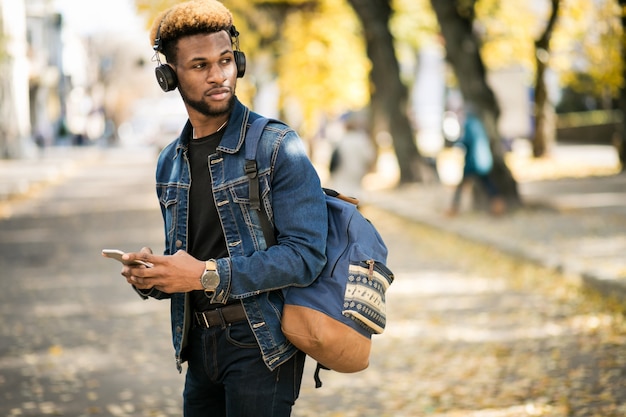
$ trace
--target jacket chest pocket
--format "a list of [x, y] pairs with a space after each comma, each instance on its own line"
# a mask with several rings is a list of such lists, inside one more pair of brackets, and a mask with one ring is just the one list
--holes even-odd
[[269, 175], [260, 175], [258, 179], [259, 182], [258, 195], [251, 195], [251, 191], [247, 177], [244, 181], [239, 181], [228, 187], [231, 201], [241, 208], [244, 211], [250, 211], [251, 207], [251, 199], [255, 198], [259, 198], [261, 202], [271, 216], [271, 206], [269, 180]]

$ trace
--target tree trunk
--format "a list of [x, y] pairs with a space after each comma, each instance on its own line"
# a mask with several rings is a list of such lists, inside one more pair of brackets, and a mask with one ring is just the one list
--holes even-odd
[[407, 111], [408, 91], [400, 78], [399, 64], [395, 55], [393, 39], [388, 26], [391, 13], [391, 8], [389, 0], [348, 0], [361, 21], [365, 35], [367, 54], [373, 66], [370, 75], [371, 85], [371, 98], [375, 132], [388, 131], [391, 135], [400, 170], [400, 183], [407, 183], [421, 180], [419, 165], [421, 159], [414, 138]]
[[541, 36], [535, 43], [536, 76], [535, 85], [534, 105], [535, 127], [533, 146], [533, 156], [538, 157], [544, 156], [549, 151], [555, 140], [556, 125], [554, 116], [555, 112], [552, 103], [548, 100], [547, 87], [545, 81], [545, 73], [548, 67], [549, 53], [550, 43], [553, 31], [559, 12], [560, 0], [551, 0], [552, 8], [550, 17], [544, 32]]
[[[437, 17], [446, 46], [447, 58], [453, 69], [459, 84], [464, 100], [474, 103], [489, 137], [493, 156], [493, 167], [491, 175], [499, 191], [507, 203], [508, 207], [514, 208], [521, 205], [521, 200], [517, 188], [517, 184], [504, 160], [504, 151], [497, 125], [500, 110], [493, 92], [486, 81], [486, 71], [480, 53], [479, 41], [472, 29], [473, 13], [465, 13], [461, 15], [459, 7], [460, 1], [452, 0], [430, 0]], [[474, 12], [470, 7], [469, 12]]]

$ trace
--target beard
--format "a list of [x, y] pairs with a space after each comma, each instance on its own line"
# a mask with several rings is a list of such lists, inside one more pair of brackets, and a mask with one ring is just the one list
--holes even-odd
[[194, 100], [189, 97], [183, 89], [179, 85], [178, 89], [182, 99], [191, 108], [205, 116], [210, 117], [214, 117], [221, 116], [225, 114], [229, 114], [232, 110], [234, 106], [235, 102], [235, 94], [231, 95], [225, 107], [212, 107], [206, 102], [202, 100]]

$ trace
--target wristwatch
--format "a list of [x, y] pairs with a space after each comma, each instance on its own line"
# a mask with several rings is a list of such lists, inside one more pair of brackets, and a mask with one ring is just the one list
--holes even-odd
[[221, 281], [217, 270], [216, 260], [212, 259], [205, 262], [205, 270], [201, 277], [200, 276], [200, 281], [205, 291], [210, 292], [214, 292]]

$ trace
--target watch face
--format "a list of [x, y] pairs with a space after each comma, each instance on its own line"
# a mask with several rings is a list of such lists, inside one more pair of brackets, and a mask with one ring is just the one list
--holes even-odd
[[203, 275], [201, 279], [201, 283], [205, 290], [215, 290], [220, 282], [219, 274], [215, 271], [210, 270], [206, 270]]

